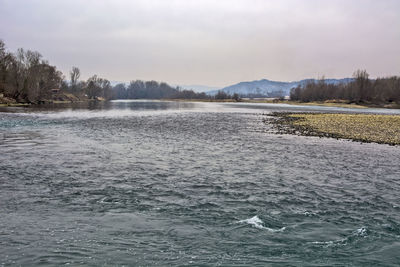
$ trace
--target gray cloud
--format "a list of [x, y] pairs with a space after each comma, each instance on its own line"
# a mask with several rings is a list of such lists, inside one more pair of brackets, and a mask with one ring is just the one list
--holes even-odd
[[194, 84], [205, 84], [221, 86], [240, 81], [264, 78], [279, 80], [293, 80], [324, 75], [328, 77], [347, 77], [356, 69], [365, 67], [373, 76], [400, 75], [400, 2], [395, 0], [374, 1], [370, 0], [334, 0], [328, 1], [300, 0], [267, 1], [247, 0], [206, 1], [184, 0], [167, 1], [163, 0], [118, 1], [96, 0], [57, 0], [0, 0], [0, 36], [11, 50], [22, 47], [38, 50], [53, 64], [58, 66], [65, 74], [74, 65], [79, 66], [85, 77], [95, 73], [112, 80], [149, 79], [161, 80], [173, 83]]

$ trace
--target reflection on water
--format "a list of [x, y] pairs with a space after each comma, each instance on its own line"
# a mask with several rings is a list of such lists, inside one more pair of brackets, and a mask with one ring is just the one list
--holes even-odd
[[93, 111], [97, 112], [110, 110], [113, 111], [131, 110], [138, 111], [171, 111], [175, 112], [180, 111], [205, 112], [237, 112], [241, 113], [248, 112], [253, 112], [259, 110], [266, 112], [278, 111], [299, 112], [332, 112], [355, 113], [395, 114], [400, 116], [400, 109], [368, 108], [347, 108], [323, 106], [308, 106], [284, 104], [233, 102], [222, 103], [214, 102], [197, 102], [150, 100], [114, 100], [109, 102], [96, 101], [77, 103], [53, 104], [40, 105], [24, 107], [0, 107], [0, 112], [7, 113], [50, 113], [66, 111], [77, 111], [81, 110], [84, 112]]
[[260, 265], [356, 265], [360, 266], [379, 265], [395, 266], [399, 263], [400, 213], [399, 147], [320, 138], [269, 134], [269, 126], [262, 122], [264, 114], [274, 111], [325, 111], [319, 107], [298, 107], [266, 104], [170, 102], [162, 101], [112, 101], [54, 108], [3, 108], [0, 114], [0, 265], [112, 265], [222, 265], [227, 266]]

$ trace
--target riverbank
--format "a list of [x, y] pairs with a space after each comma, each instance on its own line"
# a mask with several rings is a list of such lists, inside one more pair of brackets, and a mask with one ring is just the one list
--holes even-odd
[[259, 103], [282, 104], [294, 105], [313, 106], [326, 106], [330, 107], [351, 108], [383, 108], [396, 109], [400, 109], [400, 105], [395, 103], [385, 103], [381, 104], [365, 103], [360, 104], [352, 103], [348, 103], [348, 101], [336, 100], [323, 101], [305, 102], [296, 101], [288, 100], [261, 98], [257, 99], [243, 98], [239, 100], [229, 99], [163, 99], [169, 101], [196, 102], [211, 102], [234, 103], [240, 102], [245, 103]]
[[71, 93], [60, 92], [62, 93], [53, 94], [52, 96], [45, 99], [40, 99], [34, 102], [18, 102], [18, 101], [14, 99], [9, 97], [5, 97], [2, 95], [0, 95], [0, 107], [5, 107], [9, 106], [14, 107], [24, 106], [39, 105], [58, 104], [81, 103], [89, 102], [94, 101], [103, 101], [107, 100], [101, 97], [98, 97], [94, 99], [89, 99], [87, 96], [83, 95], [75, 95]]
[[[192, 102], [206, 102], [229, 103], [257, 103], [280, 104], [310, 106], [325, 106], [329, 107], [352, 108], [364, 109], [365, 108], [379, 108], [400, 109], [400, 105], [396, 103], [384, 103], [380, 104], [366, 103], [359, 104], [353, 103], [348, 103], [347, 101], [339, 100], [318, 101], [310, 102], [303, 102], [284, 99], [264, 98], [242, 98], [238, 100], [232, 99], [168, 99], [159, 99], [165, 101]], [[55, 104], [78, 103], [91, 101], [95, 100], [100, 101], [105, 101], [107, 100], [99, 96], [95, 99], [89, 99], [85, 96], [79, 96], [69, 93], [59, 93], [54, 95], [49, 99], [38, 100], [37, 102], [31, 103], [24, 103], [18, 102], [14, 99], [0, 96], [0, 106], [24, 106], [42, 104]]]
[[271, 122], [275, 127], [279, 133], [283, 133], [310, 136], [328, 137], [340, 139], [349, 139], [355, 141], [371, 143], [371, 142], [383, 144], [396, 145], [400, 145], [400, 116], [396, 115], [353, 114], [302, 113], [272, 113], [273, 119], [266, 119], [266, 122]]
[[289, 104], [294, 105], [302, 105], [323, 106], [339, 107], [350, 108], [381, 108], [396, 109], [400, 109], [400, 104], [394, 103], [383, 103], [379, 104], [373, 103], [365, 103], [367, 102], [359, 103], [349, 103], [348, 101], [340, 100], [315, 101], [311, 102], [302, 102], [298, 101], [284, 100], [285, 101]]

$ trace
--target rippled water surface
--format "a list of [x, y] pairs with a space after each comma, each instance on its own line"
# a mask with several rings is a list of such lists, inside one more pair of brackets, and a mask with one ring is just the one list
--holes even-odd
[[[400, 148], [386, 145], [364, 144], [342, 140], [272, 134], [269, 125], [262, 120], [271, 111], [343, 111], [343, 109], [273, 105], [136, 101], [116, 101], [99, 106], [70, 108], [40, 109], [2, 108], [0, 115], [0, 265], [48, 266], [69, 265], [113, 266], [118, 265], [150, 266], [183, 265], [264, 266], [268, 265], [311, 266], [398, 266], [400, 262]], [[384, 114], [397, 111], [381, 110]], [[378, 112], [372, 109], [361, 112]]]

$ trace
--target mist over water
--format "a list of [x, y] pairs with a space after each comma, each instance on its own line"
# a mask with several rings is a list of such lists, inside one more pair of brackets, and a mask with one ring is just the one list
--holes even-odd
[[2, 108], [0, 120], [0, 265], [41, 265], [45, 266], [72, 265], [112, 266], [119, 265], [203, 265], [244, 266], [287, 265], [330, 266], [335, 265], [378, 266], [398, 266], [400, 262], [400, 167], [400, 147], [322, 138], [272, 134], [270, 125], [264, 123], [263, 118], [272, 111], [332, 111], [397, 113], [395, 110], [349, 109], [262, 104], [240, 104], [145, 101], [115, 101], [87, 107], [43, 108]]

